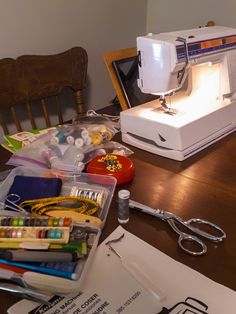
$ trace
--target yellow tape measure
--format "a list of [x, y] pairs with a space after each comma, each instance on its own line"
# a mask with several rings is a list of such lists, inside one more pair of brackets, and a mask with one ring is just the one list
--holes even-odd
[[62, 210], [66, 211], [69, 210], [75, 212], [82, 213], [88, 215], [93, 215], [98, 210], [99, 206], [97, 202], [83, 197], [77, 196], [60, 196], [58, 197], [46, 198], [31, 200], [27, 200], [21, 203], [20, 206], [34, 214], [42, 215], [47, 214], [48, 211], [58, 210]]

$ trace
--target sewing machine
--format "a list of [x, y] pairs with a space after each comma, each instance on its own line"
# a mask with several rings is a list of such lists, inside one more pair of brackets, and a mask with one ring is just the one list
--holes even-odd
[[141, 105], [121, 112], [121, 124], [122, 140], [129, 144], [159, 155], [181, 161], [201, 150], [232, 132], [236, 129], [236, 29], [218, 26], [212, 26], [189, 30], [149, 35], [137, 38], [137, 47], [139, 59], [139, 77], [138, 84], [142, 92], [159, 95], [159, 99]]

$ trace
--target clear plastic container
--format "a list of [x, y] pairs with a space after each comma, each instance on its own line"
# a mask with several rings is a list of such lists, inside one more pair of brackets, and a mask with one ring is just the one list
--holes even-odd
[[[75, 222], [73, 229], [86, 233], [89, 235], [91, 243], [86, 258], [80, 261], [72, 274], [71, 279], [68, 279], [47, 274], [43, 274], [31, 271], [25, 273], [24, 277], [29, 284], [36, 288], [56, 294], [65, 294], [81, 290], [83, 282], [97, 247], [101, 231], [105, 223], [110, 205], [113, 197], [116, 185], [116, 179], [111, 176], [104, 176], [92, 174], [80, 173], [68, 173], [56, 170], [52, 170], [37, 168], [29, 168], [24, 166], [20, 166], [13, 169], [4, 181], [0, 184], [0, 200], [3, 205], [16, 175], [26, 176], [41, 177], [46, 175], [52, 177], [60, 177], [62, 180], [61, 196], [67, 196], [72, 195], [83, 196], [87, 193], [90, 195], [96, 195], [100, 204], [100, 209], [97, 213], [97, 217], [101, 220], [101, 224], [93, 224], [85, 222]], [[5, 212], [2, 210], [1, 215]]]

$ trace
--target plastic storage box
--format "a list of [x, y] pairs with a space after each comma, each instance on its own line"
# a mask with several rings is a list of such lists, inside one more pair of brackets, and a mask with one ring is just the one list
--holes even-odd
[[[116, 181], [115, 177], [83, 173], [73, 174], [60, 171], [37, 168], [30, 168], [22, 166], [13, 169], [7, 177], [2, 183], [0, 187], [0, 194], [1, 208], [2, 208], [7, 197], [11, 186], [16, 176], [24, 176], [41, 177], [46, 175], [52, 177], [60, 177], [62, 181], [61, 195], [66, 196], [72, 195], [75, 191], [85, 193], [88, 191], [97, 191], [100, 197], [99, 201], [101, 205], [97, 215], [101, 222], [100, 224], [95, 224], [84, 222], [75, 222], [73, 229], [73, 232], [88, 234], [90, 238], [90, 246], [88, 255], [83, 259], [79, 260], [77, 266], [72, 270], [64, 269], [65, 273], [69, 275], [64, 278], [60, 276], [50, 275], [50, 269], [47, 273], [43, 274], [32, 269], [27, 270], [23, 275], [23, 277], [32, 287], [51, 292], [55, 294], [65, 294], [81, 290], [83, 282], [86, 276], [89, 266], [93, 259], [102, 229], [105, 223], [109, 208], [113, 197], [116, 185]], [[1, 216], [2, 216], [9, 211], [1, 211]], [[22, 213], [14, 213], [17, 215], [22, 215]]]

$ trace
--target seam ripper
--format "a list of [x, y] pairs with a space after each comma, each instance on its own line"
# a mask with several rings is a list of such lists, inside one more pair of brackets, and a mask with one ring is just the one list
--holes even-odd
[[124, 235], [124, 232], [119, 238], [111, 240], [105, 243], [106, 246], [107, 244], [109, 248], [120, 260], [122, 265], [133, 277], [136, 281], [140, 283], [142, 287], [146, 289], [151, 295], [159, 301], [162, 301], [166, 296], [166, 295], [163, 290], [158, 287], [152, 280], [142, 269], [139, 265], [131, 260], [128, 259], [123, 256], [116, 250], [114, 248], [111, 244], [112, 243], [118, 242], [123, 239]]

